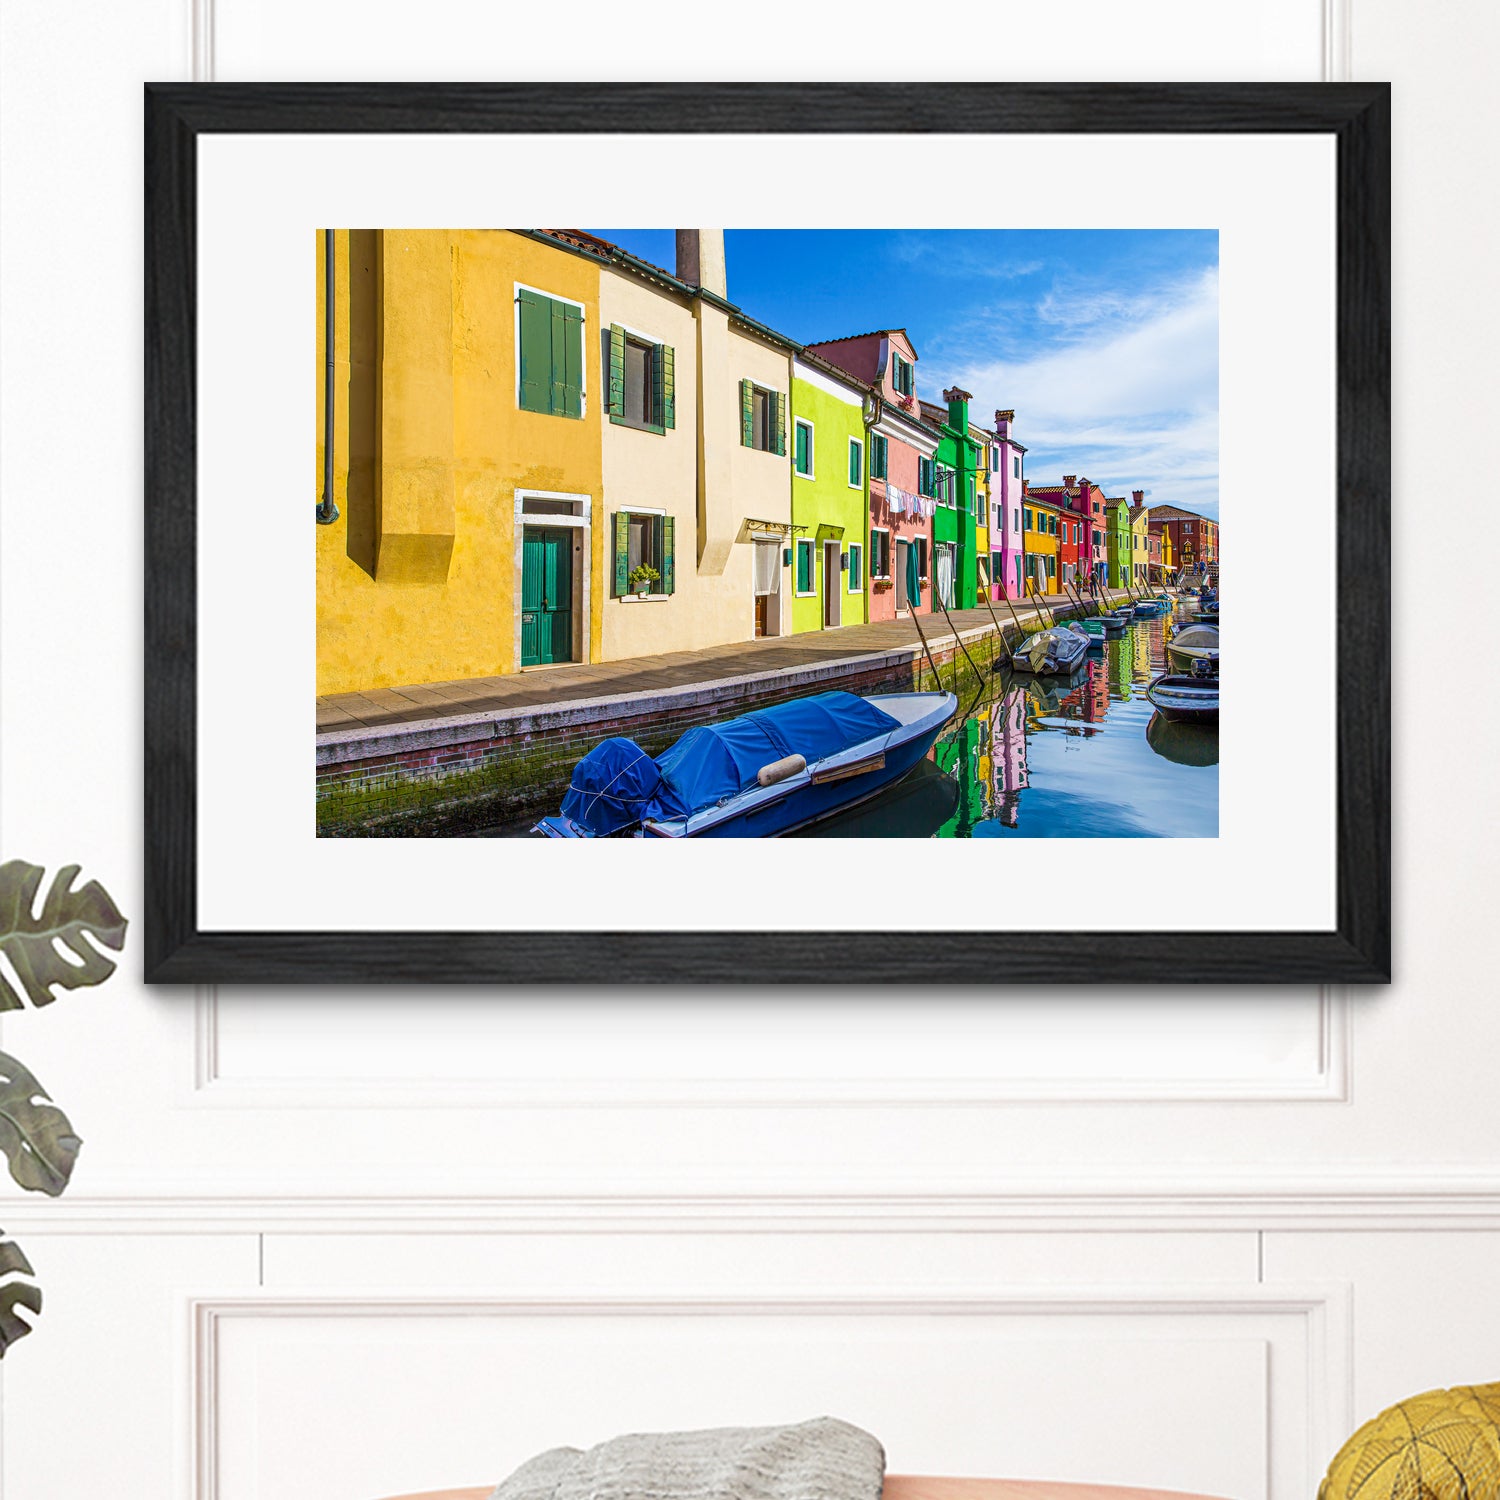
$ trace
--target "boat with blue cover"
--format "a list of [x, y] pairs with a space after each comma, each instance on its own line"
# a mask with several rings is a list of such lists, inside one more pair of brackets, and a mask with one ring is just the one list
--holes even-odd
[[928, 752], [959, 704], [951, 692], [918, 692], [860, 696], [835, 690], [796, 699], [719, 723], [692, 728], [655, 760], [624, 736], [604, 739], [576, 765], [559, 816], [543, 818], [532, 831], [550, 838], [641, 837], [776, 837], [815, 822], [869, 799], [905, 776]]

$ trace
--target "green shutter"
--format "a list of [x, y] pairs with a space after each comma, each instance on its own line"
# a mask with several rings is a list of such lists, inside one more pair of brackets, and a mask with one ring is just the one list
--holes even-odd
[[629, 512], [617, 511], [614, 520], [614, 588], [617, 597], [625, 597], [629, 592], [629, 567], [628, 563], [629, 541]]
[[775, 395], [775, 417], [774, 452], [779, 456], [786, 456], [786, 395], [778, 391]]
[[754, 414], [753, 387], [751, 381], [742, 379], [740, 383], [742, 427], [742, 446], [754, 447]]
[[612, 324], [609, 329], [609, 348], [607, 378], [607, 414], [612, 417], [623, 417], [625, 394], [625, 330], [619, 325]]
[[675, 429], [675, 367], [674, 350], [672, 346], [657, 345], [658, 367], [661, 373], [662, 406], [659, 408], [664, 429]]
[[523, 410], [546, 413], [550, 411], [551, 351], [551, 300], [523, 288], [519, 293], [520, 317], [520, 404]]
[[800, 541], [796, 544], [796, 589], [798, 593], [810, 593], [811, 548], [808, 543]]
[[662, 561], [660, 589], [663, 594], [675, 593], [675, 518], [667, 515], [662, 522]]
[[553, 328], [554, 340], [553, 356], [554, 370], [561, 370], [561, 404], [554, 404], [554, 413], [575, 418], [582, 416], [583, 363], [582, 310], [572, 304], [554, 302]]

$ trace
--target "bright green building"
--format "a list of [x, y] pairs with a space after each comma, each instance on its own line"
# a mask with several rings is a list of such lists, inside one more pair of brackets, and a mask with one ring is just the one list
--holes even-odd
[[922, 402], [922, 418], [941, 434], [931, 466], [932, 488], [928, 491], [938, 501], [933, 518], [933, 573], [936, 595], [951, 609], [970, 609], [978, 604], [976, 520], [978, 501], [976, 492], [980, 445], [971, 434], [968, 413], [971, 394], [956, 387], [943, 392], [946, 408]]
[[793, 359], [789, 445], [792, 458], [791, 495], [793, 566], [792, 630], [794, 634], [866, 622], [868, 481], [863, 404], [866, 388], [835, 367], [809, 354]]
[[1106, 527], [1106, 550], [1109, 587], [1123, 589], [1127, 578], [1132, 577], [1133, 551], [1133, 539], [1129, 504], [1124, 497], [1115, 498], [1105, 497]]

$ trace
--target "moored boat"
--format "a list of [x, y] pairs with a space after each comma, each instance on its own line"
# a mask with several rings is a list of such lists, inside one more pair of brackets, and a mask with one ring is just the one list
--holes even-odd
[[865, 698], [836, 690], [793, 700], [719, 723], [690, 729], [654, 761], [629, 739], [614, 736], [601, 742], [577, 764], [559, 816], [543, 818], [532, 831], [551, 838], [633, 836], [687, 837], [776, 837], [863, 802], [902, 778], [926, 755], [958, 705], [955, 695], [945, 692], [883, 694]]
[[1069, 675], [1083, 663], [1090, 646], [1090, 638], [1084, 630], [1063, 626], [1048, 628], [1028, 636], [1010, 655], [1012, 670], [1039, 675]]
[[1217, 677], [1199, 677], [1164, 674], [1152, 680], [1147, 689], [1147, 698], [1166, 719], [1177, 722], [1217, 723], [1219, 709], [1219, 683]]
[[1192, 676], [1217, 676], [1219, 668], [1219, 632], [1216, 626], [1200, 623], [1193, 623], [1180, 630], [1166, 645], [1167, 654], [1174, 669]]

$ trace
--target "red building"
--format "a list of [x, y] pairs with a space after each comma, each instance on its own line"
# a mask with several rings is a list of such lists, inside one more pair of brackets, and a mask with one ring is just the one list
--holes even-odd
[[1219, 523], [1198, 513], [1170, 505], [1151, 507], [1148, 513], [1149, 523], [1154, 531], [1158, 522], [1170, 534], [1173, 570], [1192, 572], [1217, 564], [1220, 560]]
[[1085, 587], [1090, 574], [1095, 572], [1096, 541], [1099, 552], [1103, 551], [1103, 489], [1069, 474], [1059, 486], [1028, 485], [1028, 494], [1035, 499], [1057, 506], [1064, 514], [1059, 526], [1059, 590], [1064, 580], [1076, 588]]

